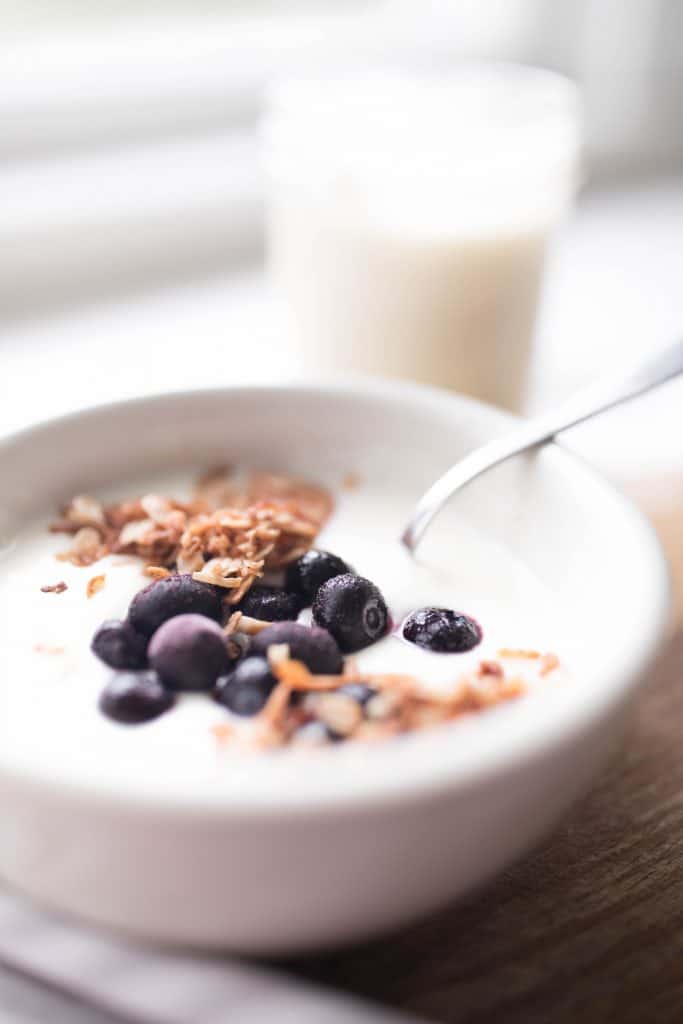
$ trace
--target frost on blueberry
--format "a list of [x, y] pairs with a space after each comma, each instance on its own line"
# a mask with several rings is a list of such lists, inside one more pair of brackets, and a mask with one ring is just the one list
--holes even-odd
[[212, 689], [217, 678], [227, 671], [231, 661], [225, 636], [218, 624], [205, 616], [194, 614], [183, 614], [167, 620], [155, 633], [150, 642], [148, 653], [149, 663], [166, 685], [173, 690], [208, 691]]
[[336, 576], [350, 573], [352, 571], [346, 562], [337, 556], [324, 550], [310, 549], [294, 562], [288, 566], [285, 579], [287, 588], [300, 593], [304, 605], [311, 605], [315, 598], [320, 587], [330, 579]]
[[303, 606], [303, 601], [299, 594], [271, 586], [255, 584], [250, 589], [237, 607], [243, 614], [250, 617], [270, 622], [286, 621], [296, 619]]
[[483, 634], [480, 626], [475, 620], [464, 614], [445, 608], [426, 607], [412, 612], [404, 622], [402, 632], [405, 639], [430, 651], [442, 653], [463, 653], [472, 649], [481, 642]]
[[335, 675], [341, 672], [343, 665], [343, 659], [337, 643], [331, 634], [325, 629], [314, 626], [308, 626], [294, 622], [282, 622], [269, 626], [254, 637], [251, 648], [252, 653], [265, 656], [270, 646], [288, 645], [291, 659], [302, 662], [311, 673]]
[[382, 594], [372, 582], [362, 577], [347, 573], [330, 579], [320, 587], [313, 605], [313, 618], [318, 625], [328, 630], [336, 640], [342, 652], [349, 653], [360, 650], [379, 640], [387, 632], [389, 620], [388, 610]]
[[175, 616], [189, 613], [202, 615], [217, 621], [222, 617], [222, 594], [216, 587], [194, 580], [189, 574], [174, 574], [154, 581], [147, 586], [134, 597], [130, 605], [128, 617], [133, 628], [146, 637], [150, 637], [164, 622]]

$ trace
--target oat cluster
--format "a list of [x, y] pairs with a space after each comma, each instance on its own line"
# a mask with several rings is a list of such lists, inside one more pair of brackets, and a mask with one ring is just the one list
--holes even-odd
[[62, 518], [51, 526], [52, 531], [72, 534], [71, 545], [57, 557], [79, 566], [89, 566], [108, 554], [127, 554], [143, 559], [146, 574], [156, 579], [171, 571], [193, 574], [194, 578], [229, 590], [228, 604], [237, 604], [252, 584], [268, 570], [280, 569], [309, 549], [332, 510], [332, 499], [326, 490], [295, 479], [258, 472], [241, 481], [228, 470], [217, 470], [200, 478], [191, 501], [185, 503], [156, 493], [108, 506], [87, 495], [76, 495], [62, 511]]

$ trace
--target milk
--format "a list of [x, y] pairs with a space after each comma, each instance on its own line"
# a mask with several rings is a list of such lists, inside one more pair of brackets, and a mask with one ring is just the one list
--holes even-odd
[[266, 130], [268, 251], [271, 276], [281, 303], [283, 335], [306, 368], [327, 372], [337, 370], [398, 376], [455, 389], [515, 410], [522, 405], [547, 244], [567, 210], [576, 177], [576, 135], [575, 94], [571, 84], [551, 73], [497, 65], [444, 75], [363, 75], [282, 86], [275, 94]]
[[391, 230], [390, 226], [326, 223], [319, 210], [309, 208], [305, 198], [275, 195], [270, 206], [269, 235], [271, 271], [278, 290], [286, 299], [284, 316], [289, 336], [304, 364], [326, 372], [341, 370], [394, 376], [455, 389], [510, 409], [518, 409], [523, 401], [536, 311], [549, 231], [544, 227], [469, 236], [456, 230], [431, 234], [414, 230]]

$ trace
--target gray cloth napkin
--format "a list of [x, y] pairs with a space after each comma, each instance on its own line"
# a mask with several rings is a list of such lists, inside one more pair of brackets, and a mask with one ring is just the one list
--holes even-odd
[[159, 950], [110, 936], [36, 909], [6, 890], [0, 890], [0, 982], [0, 1023], [32, 1024], [49, 1019], [52, 1024], [134, 1022], [138, 1024], [222, 1024], [229, 1021], [257, 1024], [417, 1024], [417, 1020], [305, 982], [286, 972], [226, 958], [204, 957]]

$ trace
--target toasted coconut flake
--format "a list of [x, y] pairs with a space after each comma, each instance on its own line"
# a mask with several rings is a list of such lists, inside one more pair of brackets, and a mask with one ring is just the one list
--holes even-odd
[[313, 679], [312, 675], [306, 666], [301, 661], [291, 659], [281, 661], [275, 665], [273, 670], [276, 677], [281, 683], [291, 689], [301, 689], [305, 690], [313, 688], [311, 684]]
[[224, 627], [224, 632], [228, 638], [233, 635], [240, 629], [240, 622], [243, 617], [242, 612], [236, 611], [231, 614], [227, 622]]
[[192, 574], [194, 579], [233, 591], [226, 601], [230, 605], [238, 603], [256, 579], [263, 575], [263, 562], [248, 559], [228, 558], [215, 558], [206, 563], [201, 570]]
[[241, 584], [228, 599], [228, 604], [236, 604], [240, 602], [255, 581], [258, 576], [263, 575], [261, 573], [249, 576], [245, 576]]
[[67, 561], [77, 566], [86, 566], [92, 564], [100, 558], [106, 551], [102, 543], [102, 539], [99, 531], [92, 527], [81, 527], [74, 536], [70, 548], [57, 554], [57, 559], [61, 561]]
[[540, 652], [532, 649], [500, 648], [497, 653], [499, 658], [518, 659], [527, 659], [531, 660], [540, 658], [541, 656]]
[[316, 707], [317, 717], [331, 730], [341, 736], [350, 736], [360, 724], [363, 718], [362, 708], [356, 700], [344, 694], [332, 692], [317, 694]]
[[539, 666], [539, 675], [543, 677], [549, 674], [560, 666], [559, 658], [553, 652], [548, 652], [542, 656]]
[[156, 494], [149, 494], [144, 496], [140, 500], [140, 504], [149, 519], [158, 524], [164, 524], [170, 514], [174, 509], [172, 504], [168, 499]]
[[92, 526], [102, 530], [106, 524], [103, 506], [95, 499], [88, 495], [76, 495], [69, 503], [64, 510], [64, 520], [78, 527]]
[[273, 624], [269, 621], [256, 619], [252, 617], [243, 615], [242, 613], [234, 613], [241, 615], [239, 626], [239, 631], [250, 636], [256, 635]]
[[177, 558], [177, 568], [179, 573], [184, 574], [192, 574], [202, 569], [204, 562], [201, 552], [199, 550], [192, 552], [180, 552]]
[[290, 649], [289, 644], [284, 643], [282, 644], [273, 644], [268, 646], [267, 651], [267, 659], [272, 671], [278, 665], [290, 660]]
[[291, 693], [291, 688], [286, 682], [280, 681], [273, 690], [260, 714], [261, 722], [271, 726], [279, 730], [282, 725], [283, 716], [288, 704]]
[[47, 585], [45, 585], [40, 588], [41, 592], [46, 593], [54, 593], [58, 594], [62, 593], [68, 589], [67, 584], [63, 581], [59, 581], [58, 583]]
[[86, 593], [88, 598], [92, 598], [96, 594], [104, 587], [106, 578], [105, 574], [101, 574], [93, 577], [88, 581], [86, 588]]
[[120, 532], [117, 545], [119, 549], [127, 548], [133, 545], [144, 543], [154, 528], [154, 521], [150, 518], [138, 520], [133, 520], [125, 524]]
[[169, 569], [164, 567], [151, 565], [148, 565], [143, 568], [143, 575], [144, 575], [153, 579], [162, 579], [172, 574]]

